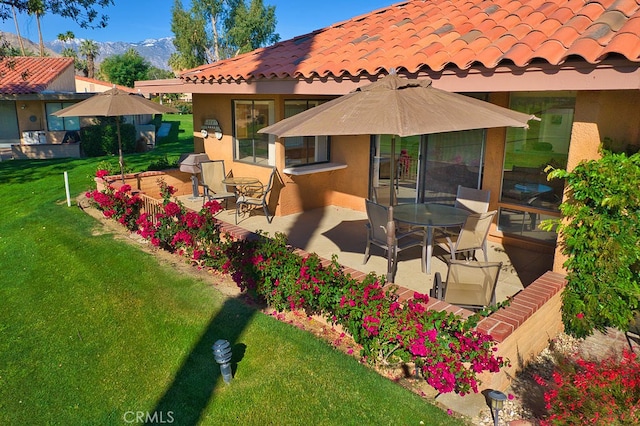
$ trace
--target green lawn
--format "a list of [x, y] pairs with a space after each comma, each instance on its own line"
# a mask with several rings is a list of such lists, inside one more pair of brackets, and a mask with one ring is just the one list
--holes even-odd
[[[304, 331], [266, 316], [236, 299], [226, 298], [207, 281], [183, 275], [144, 251], [105, 232], [94, 219], [74, 206], [66, 206], [63, 173], [67, 170], [73, 197], [91, 188], [98, 159], [0, 161], [0, 301], [0, 425], [45, 424], [130, 424], [142, 419], [177, 424], [283, 424], [404, 424], [452, 425], [463, 424], [412, 393], [382, 377]], [[154, 152], [127, 156], [127, 165], [141, 169], [162, 155], [174, 156], [193, 150], [191, 116], [169, 116], [164, 119], [180, 122], [181, 132], [175, 130]], [[219, 338], [230, 340], [234, 349], [235, 377], [229, 385], [224, 384], [210, 347]]]

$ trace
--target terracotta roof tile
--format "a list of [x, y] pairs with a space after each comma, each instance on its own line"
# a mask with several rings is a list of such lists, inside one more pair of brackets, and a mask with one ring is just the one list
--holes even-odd
[[629, 61], [640, 62], [640, 36], [628, 33], [617, 35], [602, 52], [603, 56], [607, 54], [625, 52], [621, 54], [626, 57]]
[[[6, 58], [0, 62], [0, 93], [5, 94], [36, 94], [47, 90], [52, 83], [67, 69], [73, 66], [73, 58], [53, 57], [13, 57]], [[76, 90], [73, 86], [71, 90]]]
[[427, 68], [438, 72], [447, 67], [467, 69], [477, 63], [491, 69], [507, 62], [523, 67], [535, 60], [558, 66], [570, 57], [596, 64], [609, 56], [622, 57], [639, 63], [640, 35], [640, 0], [487, 0], [481, 1], [459, 0], [407, 0], [298, 37], [230, 59], [184, 72], [181, 77], [188, 81], [245, 80], [260, 78], [312, 78], [318, 76], [334, 76], [339, 77], [386, 72], [392, 67], [415, 73]]

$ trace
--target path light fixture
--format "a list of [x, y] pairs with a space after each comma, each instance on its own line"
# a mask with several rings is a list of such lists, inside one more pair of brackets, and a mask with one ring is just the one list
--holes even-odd
[[230, 362], [232, 358], [232, 352], [230, 343], [226, 340], [221, 339], [215, 342], [212, 348], [215, 361], [220, 365], [220, 369], [225, 383], [229, 383], [232, 378], [232, 371]]
[[488, 397], [490, 401], [494, 422], [494, 426], [498, 425], [499, 412], [502, 410], [504, 403], [507, 399], [507, 396], [503, 393], [497, 390], [493, 390], [488, 393]]

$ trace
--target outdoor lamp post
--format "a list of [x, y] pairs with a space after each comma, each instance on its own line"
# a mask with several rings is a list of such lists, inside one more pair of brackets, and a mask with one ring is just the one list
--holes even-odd
[[494, 426], [498, 426], [498, 421], [499, 413], [503, 406], [507, 398], [505, 394], [497, 390], [493, 390], [488, 393], [489, 400], [490, 398], [491, 408], [492, 412], [494, 421]]
[[230, 343], [226, 340], [221, 339], [215, 342], [212, 348], [215, 360], [220, 366], [221, 373], [226, 384], [232, 380], [232, 371], [230, 362], [232, 358], [232, 352]]

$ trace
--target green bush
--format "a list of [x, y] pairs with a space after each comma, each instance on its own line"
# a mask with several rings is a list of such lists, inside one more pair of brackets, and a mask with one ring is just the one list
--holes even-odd
[[[114, 117], [98, 118], [98, 124], [81, 129], [81, 142], [83, 151], [86, 156], [91, 157], [101, 156], [109, 154], [118, 155], [118, 146], [117, 129]], [[135, 126], [128, 123], [121, 123], [120, 128], [123, 154], [135, 152], [137, 143]]]
[[586, 337], [595, 330], [605, 331], [608, 326], [627, 330], [640, 306], [640, 186], [640, 154], [629, 155], [602, 151], [602, 159], [582, 162], [572, 171], [553, 170], [548, 177], [566, 179], [567, 197], [560, 207], [563, 217], [562, 221], [545, 221], [543, 226], [546, 230], [558, 225], [562, 251], [567, 257], [564, 266], [568, 272], [567, 279], [568, 283], [563, 293], [562, 317], [567, 333], [577, 337]]

